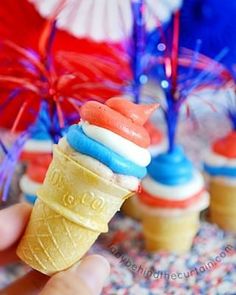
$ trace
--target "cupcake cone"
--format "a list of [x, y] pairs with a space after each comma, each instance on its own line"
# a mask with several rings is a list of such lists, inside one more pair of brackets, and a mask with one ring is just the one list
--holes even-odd
[[124, 203], [122, 207], [122, 212], [129, 217], [133, 218], [134, 219], [139, 220], [140, 218], [140, 214], [137, 202], [137, 196], [133, 196], [132, 198], [127, 199]]
[[177, 253], [184, 253], [190, 250], [192, 243], [193, 239], [197, 232], [199, 227], [199, 213], [193, 213], [184, 215], [176, 216], [161, 216], [147, 212], [142, 212], [142, 219], [146, 250], [151, 251], [161, 251], [159, 250], [169, 251]]
[[209, 186], [209, 190], [211, 198], [210, 201], [210, 218], [212, 222], [217, 224], [222, 228], [236, 233], [236, 186], [231, 186], [223, 183], [216, 180], [211, 180]]
[[42, 186], [38, 192], [38, 198], [32, 212], [30, 220], [23, 237], [18, 246], [17, 255], [27, 264], [33, 268], [45, 274], [50, 275], [62, 270], [66, 269], [78, 261], [88, 250], [95, 241], [101, 232], [107, 232], [108, 228], [107, 224], [116, 212], [121, 206], [125, 199], [132, 195], [129, 191], [124, 189], [105, 180], [83, 167], [59, 150], [57, 146], [54, 146], [53, 155], [53, 160], [49, 167], [46, 177]]

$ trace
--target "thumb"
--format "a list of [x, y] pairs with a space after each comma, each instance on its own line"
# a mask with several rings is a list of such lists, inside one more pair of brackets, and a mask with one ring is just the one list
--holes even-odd
[[83, 295], [99, 295], [108, 276], [110, 271], [110, 267], [106, 259], [101, 256], [97, 255], [92, 255], [84, 258], [81, 263], [77, 264], [71, 268], [65, 271], [55, 274], [47, 283], [39, 295]]

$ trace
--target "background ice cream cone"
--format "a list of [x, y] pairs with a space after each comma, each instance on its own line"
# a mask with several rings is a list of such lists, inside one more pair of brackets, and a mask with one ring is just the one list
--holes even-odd
[[[157, 155], [165, 150], [166, 150], [166, 146], [167, 144], [165, 138], [164, 140], [164, 135], [160, 129], [154, 124], [149, 120], [145, 125], [144, 125], [149, 134], [151, 142], [149, 147], [148, 148], [149, 151], [152, 156], [156, 156]], [[133, 196], [132, 198], [127, 199], [124, 203], [122, 207], [122, 212], [126, 215], [130, 217], [138, 220], [141, 218], [138, 205], [137, 196]]]
[[35, 205], [27, 228], [23, 237], [19, 244], [17, 251], [18, 256], [25, 262], [33, 268], [48, 275], [67, 268], [77, 262], [88, 250], [101, 232], [106, 232], [108, 228], [107, 224], [122, 204], [125, 199], [131, 195], [129, 191], [110, 183], [80, 165], [64, 154], [55, 145], [53, 155], [53, 160], [49, 168], [43, 185], [38, 192], [38, 200]]
[[174, 216], [161, 216], [154, 213], [149, 212], [141, 210], [141, 217], [142, 221], [145, 240], [145, 246], [148, 251], [161, 251], [159, 250], [170, 251], [176, 253], [183, 253], [189, 251], [192, 245], [192, 241], [198, 230], [199, 226], [199, 212], [189, 213], [184, 215]]
[[194, 237], [198, 230], [200, 222], [200, 212], [209, 206], [209, 195], [206, 191], [203, 177], [199, 171], [195, 169], [190, 160], [189, 161], [181, 147], [177, 146], [170, 152], [163, 153], [153, 159], [148, 168], [148, 176], [142, 182], [142, 188], [139, 197], [138, 202], [141, 212], [141, 217], [146, 245], [147, 250], [152, 251], [158, 251], [162, 250], [177, 253], [183, 253], [189, 251], [193, 242]]
[[136, 195], [131, 198], [127, 199], [124, 203], [122, 207], [122, 212], [126, 215], [130, 217], [138, 220], [140, 219], [140, 215], [139, 208], [137, 202], [137, 197]]
[[218, 180], [211, 179], [209, 186], [209, 190], [211, 198], [210, 199], [210, 218], [212, 222], [217, 224], [222, 228], [236, 233], [236, 186], [226, 184], [221, 181], [216, 181]]
[[[205, 155], [204, 166], [205, 173], [208, 181], [210, 196], [210, 220], [223, 229], [236, 233], [236, 168], [235, 164], [236, 156], [236, 130], [233, 129], [223, 137], [219, 138], [211, 144], [212, 145]], [[231, 119], [235, 121], [235, 116], [230, 109], [229, 114], [231, 114]]]
[[37, 153], [32, 160], [27, 162], [27, 166], [24, 175], [21, 177], [20, 182], [20, 186], [24, 200], [32, 204], [34, 204], [37, 197], [37, 192], [40, 187], [42, 184], [45, 178], [46, 173], [50, 164], [52, 160], [52, 154], [50, 153], [46, 154], [46, 153], [39, 157], [38, 157]]

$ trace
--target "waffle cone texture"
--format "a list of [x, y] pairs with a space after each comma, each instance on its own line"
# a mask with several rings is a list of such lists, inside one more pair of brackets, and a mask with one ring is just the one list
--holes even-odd
[[210, 218], [213, 223], [215, 223], [222, 228], [229, 231], [236, 233], [236, 186], [230, 186], [216, 180], [211, 180], [209, 185], [210, 199]]
[[79, 164], [59, 150], [58, 146], [54, 146], [53, 153], [53, 160], [50, 165], [43, 184], [37, 193], [38, 199], [35, 204], [26, 230], [17, 248], [17, 254], [24, 262], [40, 272], [49, 275], [68, 268], [78, 261], [89, 249], [95, 241], [100, 233], [108, 231], [108, 222], [120, 208], [122, 204], [132, 193], [98, 176], [89, 170]]
[[166, 251], [180, 254], [188, 252], [191, 249], [193, 240], [199, 228], [199, 212], [190, 213], [182, 215], [174, 216], [163, 216], [153, 213], [149, 213], [146, 209], [143, 213], [141, 210], [141, 217], [146, 250], [151, 252]]

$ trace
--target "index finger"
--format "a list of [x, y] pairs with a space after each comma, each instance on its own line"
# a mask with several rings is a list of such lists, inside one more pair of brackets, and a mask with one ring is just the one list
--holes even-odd
[[27, 223], [30, 216], [31, 210], [31, 206], [25, 203], [21, 203], [7, 208], [0, 211], [0, 251], [2, 251], [12, 246], [20, 237], [22, 235]]
[[16, 261], [17, 259], [16, 253], [16, 248], [17, 242], [21, 236], [27, 224], [31, 211], [31, 207], [25, 203], [21, 203], [23, 204], [18, 204], [2, 210], [0, 212], [0, 265], [6, 264], [12, 261]]

